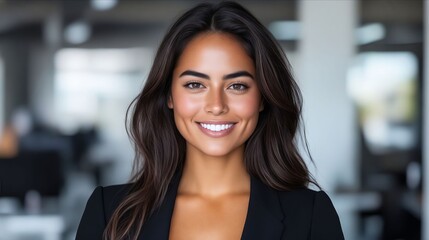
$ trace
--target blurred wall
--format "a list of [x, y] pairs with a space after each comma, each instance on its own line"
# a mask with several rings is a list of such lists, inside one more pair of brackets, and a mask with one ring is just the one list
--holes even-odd
[[29, 59], [31, 64], [29, 69], [31, 80], [28, 87], [32, 90], [29, 93], [29, 107], [34, 110], [35, 113], [40, 120], [51, 126], [56, 126], [56, 122], [54, 108], [54, 78], [55, 70], [54, 63], [55, 51], [47, 46], [40, 45], [32, 49], [30, 58]]
[[423, 138], [423, 176], [424, 180], [423, 187], [423, 196], [422, 200], [423, 204], [422, 225], [422, 239], [429, 239], [429, 179], [429, 114], [429, 51], [429, 1], [424, 1], [424, 64], [424, 87], [423, 94], [424, 98], [423, 109], [423, 127], [424, 131]]
[[1, 56], [1, 51], [0, 54], [0, 137], [2, 134], [3, 128], [5, 120], [4, 117], [4, 79], [5, 81], [4, 74], [4, 65], [3, 60]]
[[[5, 116], [11, 116], [14, 109], [18, 106], [27, 105], [30, 90], [28, 87], [30, 77], [28, 76], [29, 60], [29, 51], [30, 47], [25, 39], [9, 38], [2, 38], [0, 41], [0, 52], [4, 60], [4, 74], [6, 81], [4, 81], [4, 99], [7, 100], [4, 109]], [[10, 119], [6, 119], [6, 121]]]

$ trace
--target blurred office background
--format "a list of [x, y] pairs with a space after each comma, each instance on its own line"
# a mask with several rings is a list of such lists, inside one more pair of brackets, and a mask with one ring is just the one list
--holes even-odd
[[[126, 108], [142, 87], [153, 60], [154, 53], [165, 31], [175, 18], [200, 1], [73, 0], [51, 1], [0, 0], [0, 240], [74, 239], [78, 224], [88, 198], [96, 185], [107, 185], [127, 182], [131, 171], [133, 150], [124, 127]], [[307, 1], [255, 0], [240, 2], [258, 17], [270, 30], [282, 45], [293, 67], [304, 96], [304, 120], [309, 146], [316, 166], [309, 163], [312, 171], [324, 189], [329, 193], [340, 216], [346, 239], [355, 240], [396, 239], [429, 239], [427, 197], [424, 167], [428, 168], [429, 154], [425, 154], [429, 132], [425, 126], [429, 99], [427, 95], [429, 79], [426, 73], [429, 50], [423, 51], [429, 40], [424, 34], [424, 29], [429, 30], [429, 4], [422, 0], [335, 0]]]

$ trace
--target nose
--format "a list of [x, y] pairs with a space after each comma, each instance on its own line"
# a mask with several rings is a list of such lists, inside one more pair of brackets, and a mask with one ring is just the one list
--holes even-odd
[[204, 110], [208, 113], [215, 115], [219, 115], [224, 114], [228, 112], [228, 106], [225, 100], [225, 98], [224, 93], [222, 89], [218, 90], [215, 90], [209, 91], [206, 97], [205, 109]]

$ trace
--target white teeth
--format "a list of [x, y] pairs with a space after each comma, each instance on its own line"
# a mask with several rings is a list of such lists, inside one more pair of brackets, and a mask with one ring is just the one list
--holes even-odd
[[200, 123], [200, 124], [202, 127], [211, 131], [222, 131], [228, 129], [234, 125], [232, 124], [208, 124]]

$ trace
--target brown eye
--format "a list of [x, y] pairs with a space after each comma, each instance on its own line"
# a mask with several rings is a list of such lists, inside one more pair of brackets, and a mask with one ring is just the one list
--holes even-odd
[[244, 91], [248, 89], [248, 86], [247, 86], [243, 84], [232, 84], [229, 88], [229, 89], [237, 91]]
[[192, 82], [188, 83], [184, 85], [186, 88], [193, 89], [197, 89], [204, 88], [204, 87], [201, 83], [195, 82]]

